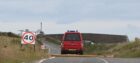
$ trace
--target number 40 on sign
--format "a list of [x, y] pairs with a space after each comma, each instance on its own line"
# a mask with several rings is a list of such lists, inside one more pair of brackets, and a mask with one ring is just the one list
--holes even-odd
[[34, 32], [23, 32], [22, 35], [21, 40], [21, 44], [35, 44], [35, 40], [36, 36]]

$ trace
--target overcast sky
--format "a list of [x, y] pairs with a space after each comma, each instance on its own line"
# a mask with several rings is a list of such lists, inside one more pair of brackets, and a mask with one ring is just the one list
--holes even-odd
[[0, 0], [0, 31], [7, 32], [9, 32], [20, 33], [16, 30], [29, 29], [35, 31], [40, 28], [39, 25], [42, 20], [43, 24], [43, 30], [46, 34], [50, 34], [63, 33], [68, 30], [71, 29], [77, 29], [81, 32], [86, 33], [96, 33], [111, 34], [124, 35], [128, 35], [130, 39], [134, 39], [134, 37], [140, 37], [140, 0]]

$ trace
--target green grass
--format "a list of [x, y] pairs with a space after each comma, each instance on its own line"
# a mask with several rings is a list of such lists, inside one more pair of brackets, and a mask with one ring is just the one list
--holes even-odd
[[115, 57], [128, 58], [140, 58], [140, 41], [134, 41], [127, 43], [113, 44], [101, 44], [89, 45], [85, 45], [85, 54], [90, 54], [105, 55], [114, 55]]
[[140, 41], [134, 41], [134, 42], [121, 45], [119, 45], [112, 50], [112, 51], [116, 57], [128, 57], [126, 58], [133, 57], [140, 57]]
[[92, 54], [101, 55], [110, 54], [109, 50], [117, 45], [113, 44], [101, 44], [87, 45], [85, 44], [84, 48], [85, 46], [85, 52], [84, 50], [85, 54]]
[[60, 45], [61, 43], [61, 41], [57, 39], [50, 37], [46, 37], [46, 41], [48, 41], [52, 43]]
[[40, 45], [38, 44], [36, 44], [36, 47], [35, 52], [32, 45], [24, 45], [23, 49], [22, 47], [21, 49], [20, 41], [21, 43], [20, 38], [15, 37], [1, 36], [0, 37], [0, 63], [22, 63], [22, 62], [26, 63], [30, 63], [35, 60], [39, 60], [39, 59], [47, 57], [47, 50], [45, 53], [44, 51], [40, 49]]
[[[114, 55], [114, 57], [129, 58], [138, 58], [136, 57], [140, 58], [140, 40], [134, 40], [136, 41], [132, 41], [127, 43], [118, 43], [112, 44], [114, 43], [110, 44], [104, 44], [106, 43], [102, 44], [103, 43], [97, 44], [95, 43], [94, 45], [84, 44], [84, 54], [89, 54], [104, 55]], [[60, 44], [60, 41], [56, 40], [55, 38], [47, 37], [46, 40], [53, 43], [58, 44]]]

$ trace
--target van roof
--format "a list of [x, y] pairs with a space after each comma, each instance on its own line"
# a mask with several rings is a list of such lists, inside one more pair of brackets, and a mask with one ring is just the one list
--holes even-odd
[[66, 32], [78, 32], [78, 30], [74, 31], [76, 30], [69, 30]]

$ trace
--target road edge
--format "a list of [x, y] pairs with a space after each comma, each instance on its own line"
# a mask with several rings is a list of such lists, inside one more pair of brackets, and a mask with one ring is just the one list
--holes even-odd
[[48, 60], [53, 59], [56, 57], [51, 57], [47, 59], [43, 59], [38, 62], [39, 63], [41, 63]]
[[110, 63], [108, 61], [102, 58], [96, 58], [99, 59], [105, 62], [106, 63]]

